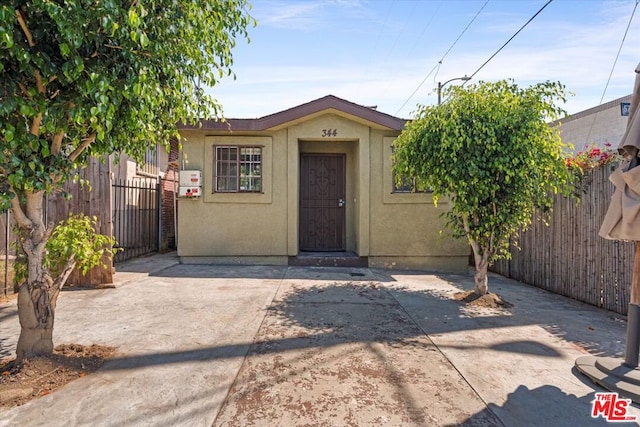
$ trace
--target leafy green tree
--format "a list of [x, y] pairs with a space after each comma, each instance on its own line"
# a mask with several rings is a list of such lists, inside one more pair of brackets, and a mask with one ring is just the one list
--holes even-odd
[[484, 82], [464, 87], [453, 87], [448, 90], [451, 99], [441, 106], [419, 106], [416, 118], [408, 124], [394, 144], [394, 169], [397, 177], [414, 177], [419, 187], [431, 187], [435, 202], [443, 195], [450, 199], [451, 207], [446, 213], [447, 224], [455, 236], [466, 238], [472, 247], [475, 263], [475, 292], [484, 296], [488, 291], [487, 269], [493, 261], [508, 256], [509, 239], [516, 236], [518, 230], [529, 226], [537, 209], [548, 212], [552, 207], [553, 193], [569, 191], [569, 173], [565, 164], [564, 147], [557, 128], [548, 127], [547, 122], [561, 116], [565, 112], [554, 105], [557, 100], [565, 100], [564, 86], [558, 83], [546, 82], [522, 89], [508, 79], [494, 83]]
[[59, 189], [85, 161], [87, 156], [118, 152], [125, 152], [139, 159], [148, 147], [167, 143], [173, 137], [177, 137], [177, 122], [194, 123], [198, 117], [211, 118], [221, 116], [220, 105], [199, 86], [213, 87], [219, 79], [231, 74], [232, 50], [238, 38], [247, 38], [247, 27], [254, 23], [245, 0], [59, 0], [16, 0], [0, 4], [0, 210], [10, 208], [18, 225], [23, 249], [28, 259], [27, 281], [19, 288], [19, 316], [22, 329], [17, 351], [18, 361], [31, 354], [50, 353], [53, 348], [52, 338], [55, 298], [63, 284], [63, 276], [52, 278], [43, 262], [47, 240], [53, 231], [53, 225], [43, 223], [43, 200], [45, 195]]

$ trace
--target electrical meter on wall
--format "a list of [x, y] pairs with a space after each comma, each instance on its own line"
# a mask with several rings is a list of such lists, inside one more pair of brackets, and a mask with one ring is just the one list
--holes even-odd
[[198, 197], [202, 195], [201, 171], [197, 170], [184, 170], [179, 172], [179, 191], [178, 195], [181, 197], [190, 198]]

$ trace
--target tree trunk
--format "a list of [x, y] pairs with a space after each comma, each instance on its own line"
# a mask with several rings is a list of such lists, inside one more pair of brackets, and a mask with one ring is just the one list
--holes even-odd
[[53, 350], [53, 342], [52, 335], [54, 323], [54, 314], [58, 292], [54, 289], [53, 282], [42, 266], [42, 260], [44, 253], [37, 251], [28, 258], [29, 277], [26, 283], [21, 285], [18, 294], [18, 312], [21, 331], [17, 346], [17, 360], [19, 364], [26, 358], [41, 354], [51, 354]]
[[477, 262], [476, 265], [476, 269], [474, 277], [475, 287], [475, 292], [479, 295], [484, 295], [488, 293], [488, 278], [487, 274], [488, 270], [488, 263], [484, 262], [479, 267]]
[[21, 284], [18, 293], [18, 313], [21, 331], [17, 346], [16, 354], [18, 363], [31, 356], [41, 354], [49, 354], [53, 352], [53, 344], [52, 335], [54, 323], [54, 312], [59, 289], [54, 283], [49, 274], [43, 265], [46, 243], [51, 233], [52, 227], [47, 228], [44, 223], [43, 207], [44, 193], [39, 192], [26, 194], [25, 207], [24, 211], [16, 198], [12, 200], [12, 211], [19, 227], [19, 232], [22, 248], [27, 258], [27, 281]]
[[481, 296], [488, 293], [488, 275], [487, 277], [489, 263], [488, 260], [488, 255], [485, 250], [483, 254], [477, 244], [472, 244], [473, 256], [474, 254], [475, 272], [474, 278], [475, 286], [475, 293]]
[[[475, 281], [475, 293], [480, 296], [484, 295], [488, 293], [488, 277], [487, 275], [489, 263], [489, 256], [491, 252], [491, 243], [489, 245], [489, 248], [481, 248], [480, 244], [474, 239], [471, 236], [471, 232], [469, 224], [469, 220], [467, 216], [463, 216], [463, 225], [469, 241], [474, 256], [475, 270], [474, 283]], [[494, 236], [492, 233], [490, 240], [490, 243], [494, 241]]]

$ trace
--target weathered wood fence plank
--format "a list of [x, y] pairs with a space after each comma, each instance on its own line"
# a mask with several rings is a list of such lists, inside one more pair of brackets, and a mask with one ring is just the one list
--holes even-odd
[[[102, 162], [95, 158], [90, 158], [86, 168], [80, 171], [79, 176], [89, 182], [91, 186], [83, 186], [71, 181], [65, 184], [64, 190], [72, 195], [71, 200], [65, 200], [61, 194], [55, 194], [48, 197], [47, 202], [46, 221], [56, 223], [65, 219], [71, 214], [83, 213], [88, 216], [97, 216], [98, 226], [97, 233], [113, 236], [112, 223], [111, 170], [109, 162]], [[102, 261], [107, 267], [98, 266], [92, 269], [84, 276], [77, 270], [73, 272], [68, 281], [69, 284], [88, 284], [95, 285], [113, 283], [113, 262], [106, 258]]]
[[517, 280], [609, 310], [626, 315], [629, 298], [629, 290], [633, 265], [634, 242], [612, 241], [599, 237], [598, 232], [609, 205], [610, 198], [613, 193], [613, 186], [608, 179], [613, 169], [607, 166], [590, 172], [587, 178], [590, 182], [588, 189], [579, 202], [574, 199], [557, 196], [554, 203], [554, 208], [548, 227], [536, 218], [528, 231], [520, 233], [518, 240], [519, 249], [512, 243], [510, 260], [500, 260], [491, 267], [492, 271]]

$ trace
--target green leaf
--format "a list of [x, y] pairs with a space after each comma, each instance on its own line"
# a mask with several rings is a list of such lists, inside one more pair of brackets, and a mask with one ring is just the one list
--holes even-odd
[[128, 15], [129, 23], [133, 28], [138, 27], [139, 23], [139, 18], [137, 13], [134, 9], [130, 9]]
[[4, 129], [3, 134], [6, 141], [8, 143], [14, 140], [14, 129], [12, 126]]
[[149, 40], [146, 34], [147, 33], [142, 32], [140, 35], [140, 43], [143, 48], [147, 47], [149, 43]]
[[0, 40], [4, 46], [5, 48], [9, 49], [13, 47], [14, 43], [12, 35], [10, 31], [7, 31], [3, 29], [3, 31], [0, 31]]
[[71, 51], [69, 45], [65, 43], [61, 43], [59, 46], [61, 54], [65, 57], [67, 57], [69, 56]]

